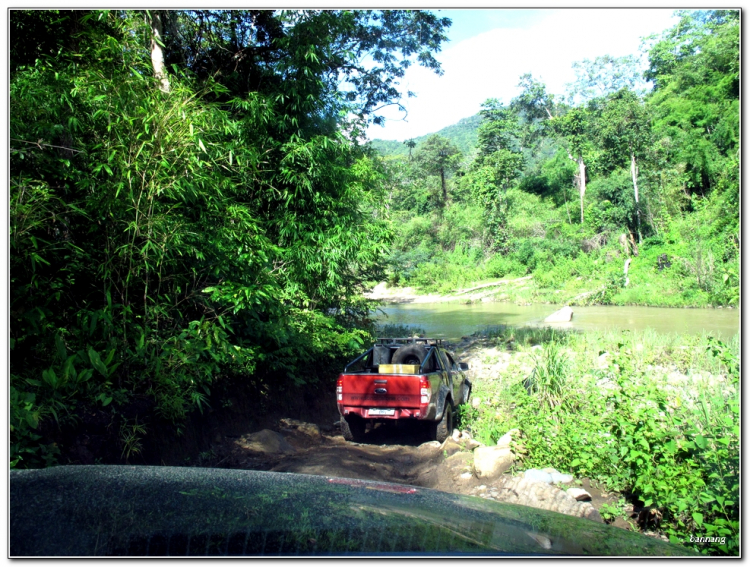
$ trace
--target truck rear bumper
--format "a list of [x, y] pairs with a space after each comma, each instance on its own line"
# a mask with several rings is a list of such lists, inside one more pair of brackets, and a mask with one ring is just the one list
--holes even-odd
[[366, 419], [382, 419], [386, 420], [409, 419], [435, 419], [436, 408], [434, 404], [430, 404], [426, 407], [408, 408], [365, 407], [353, 406], [345, 406], [338, 403], [338, 408], [340, 415], [345, 416], [354, 414]]

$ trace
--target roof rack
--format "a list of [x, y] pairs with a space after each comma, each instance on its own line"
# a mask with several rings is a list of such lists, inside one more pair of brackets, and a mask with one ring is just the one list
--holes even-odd
[[392, 338], [388, 337], [376, 338], [376, 344], [384, 345], [389, 344], [422, 344], [430, 346], [442, 346], [442, 339], [415, 337]]

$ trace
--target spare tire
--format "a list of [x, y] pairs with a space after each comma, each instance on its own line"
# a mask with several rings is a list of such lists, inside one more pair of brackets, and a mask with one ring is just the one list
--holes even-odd
[[403, 346], [396, 350], [392, 358], [392, 364], [414, 364], [421, 365], [427, 354], [427, 350], [423, 345], [417, 344]]

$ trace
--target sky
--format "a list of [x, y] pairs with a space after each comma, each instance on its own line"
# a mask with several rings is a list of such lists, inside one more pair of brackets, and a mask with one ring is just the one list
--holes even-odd
[[387, 119], [384, 126], [371, 126], [367, 137], [401, 141], [435, 132], [479, 112], [482, 103], [489, 98], [496, 98], [506, 104], [519, 93], [517, 86], [521, 75], [528, 73], [545, 83], [549, 92], [560, 95], [575, 77], [572, 67], [574, 62], [609, 54], [616, 57], [639, 53], [641, 38], [671, 28], [678, 20], [673, 17], [674, 9], [629, 9], [449, 9], [433, 10], [438, 14], [452, 19], [453, 23], [448, 32], [449, 41], [436, 56], [444, 71], [442, 77], [416, 65], [410, 67], [401, 82], [401, 92], [413, 91], [416, 98], [402, 98], [402, 103], [408, 111], [406, 117], [393, 106], [382, 112]]

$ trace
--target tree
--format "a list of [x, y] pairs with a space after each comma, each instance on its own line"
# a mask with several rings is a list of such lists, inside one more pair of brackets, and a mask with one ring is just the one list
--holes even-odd
[[454, 171], [459, 165], [461, 158], [461, 153], [449, 140], [438, 135], [434, 134], [429, 137], [419, 146], [415, 155], [415, 161], [418, 166], [429, 175], [440, 175], [442, 199], [441, 206], [444, 207], [448, 201], [447, 187], [445, 181], [446, 172]]
[[529, 132], [526, 137], [537, 139], [546, 133], [551, 133], [566, 146], [568, 157], [578, 166], [578, 173], [575, 179], [580, 199], [580, 211], [581, 224], [584, 219], [584, 198], [586, 190], [586, 170], [585, 155], [590, 149], [591, 114], [585, 107], [568, 108], [556, 105], [553, 96], [547, 93], [545, 85], [528, 74], [522, 76], [519, 86], [523, 90], [511, 103], [511, 107], [521, 116]]
[[575, 162], [578, 168], [578, 173], [575, 178], [579, 193], [580, 203], [580, 222], [584, 223], [584, 198], [586, 191], [586, 172], [585, 155], [591, 151], [591, 114], [588, 109], [581, 107], [574, 107], [564, 114], [554, 119], [553, 124], [554, 131], [560, 136], [567, 150], [569, 159]]
[[734, 161], [739, 144], [739, 12], [734, 10], [724, 11], [682, 11], [680, 22], [673, 28], [664, 32], [649, 52], [650, 67], [646, 74], [655, 84], [654, 91], [648, 100], [649, 107], [653, 109], [653, 127], [656, 139], [663, 142], [668, 148], [670, 162], [683, 164], [680, 176], [688, 192], [706, 196], [725, 174], [725, 161], [730, 155]]
[[646, 84], [640, 71], [640, 60], [634, 55], [615, 57], [607, 55], [597, 57], [593, 60], [586, 59], [572, 64], [577, 79], [572, 83], [567, 85], [570, 105], [580, 105], [595, 99], [604, 97], [626, 88], [641, 95], [645, 94]]
[[162, 15], [160, 11], [147, 11], [147, 15], [152, 33], [150, 49], [154, 75], [160, 83], [160, 89], [167, 94], [170, 90], [170, 83], [164, 65], [163, 46]]
[[440, 74], [440, 65], [433, 55], [441, 49], [450, 20], [422, 10], [188, 10], [169, 13], [176, 24], [167, 26], [165, 37], [167, 66], [174, 63], [190, 70], [202, 81], [213, 77], [228, 89], [228, 95], [241, 96], [249, 91], [273, 96], [289, 115], [289, 127], [336, 128], [348, 120], [353, 133], [360, 135], [367, 122], [381, 123], [380, 110], [389, 105], [400, 105], [399, 80], [414, 62]]
[[409, 139], [403, 142], [408, 148], [409, 150], [408, 158], [409, 156], [409, 161], [413, 160], [412, 159], [412, 150], [416, 147], [416, 143], [414, 139]]
[[[45, 11], [10, 19], [13, 36], [25, 29], [57, 29], [77, 25], [75, 41], [60, 40], [53, 52], [41, 54], [24, 43], [10, 86], [10, 167], [12, 363], [13, 462], [39, 465], [42, 440], [34, 430], [45, 417], [70, 425], [80, 407], [112, 412], [113, 421], [135, 397], [150, 399], [158, 416], [177, 425], [192, 410], [204, 408], [216, 385], [275, 379], [302, 383], [312, 362], [352, 354], [364, 335], [351, 324], [371, 308], [361, 295], [367, 281], [381, 277], [391, 232], [380, 170], [351, 134], [376, 115], [378, 106], [396, 101], [395, 81], [412, 60], [438, 70], [430, 45], [439, 46], [445, 22], [426, 12], [173, 12], [150, 15], [131, 11], [91, 11], [78, 18], [50, 21]], [[162, 93], [167, 75], [159, 62], [156, 35], [162, 35], [170, 94]], [[375, 57], [372, 70], [357, 62], [366, 53]], [[356, 111], [354, 123], [346, 119], [348, 110]]]
[[638, 182], [639, 168], [638, 164], [650, 146], [651, 134], [649, 113], [645, 105], [634, 92], [625, 88], [606, 98], [596, 122], [597, 136], [605, 149], [613, 154], [613, 162], [622, 165], [629, 164], [635, 199], [639, 245], [642, 241], [641, 215]]

